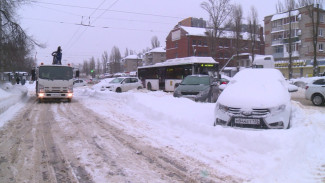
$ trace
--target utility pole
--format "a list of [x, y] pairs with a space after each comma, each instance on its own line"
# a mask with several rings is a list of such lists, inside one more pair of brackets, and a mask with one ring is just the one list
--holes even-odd
[[[2, 59], [3, 59], [3, 55], [2, 40], [2, 12], [0, 12], [0, 72], [4, 72], [4, 65]], [[2, 10], [2, 0], [0, 0], [0, 10]]]

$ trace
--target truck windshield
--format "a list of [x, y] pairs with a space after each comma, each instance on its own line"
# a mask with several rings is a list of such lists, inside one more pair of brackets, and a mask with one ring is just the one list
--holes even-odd
[[57, 66], [40, 66], [39, 71], [39, 78], [42, 79], [59, 80], [69, 80], [73, 78], [73, 71], [71, 67]]

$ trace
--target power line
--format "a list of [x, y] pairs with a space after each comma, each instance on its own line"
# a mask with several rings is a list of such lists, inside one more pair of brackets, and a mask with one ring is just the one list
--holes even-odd
[[[129, 11], [113, 10], [101, 9], [97, 9], [100, 10], [114, 12], [122, 13], [133, 14], [149, 16], [153, 16], [160, 17], [169, 18], [184, 19], [184, 17], [169, 16], [165, 15], [153, 14], [147, 13], [135, 12]], [[55, 3], [41, 2], [35, 1], [31, 1], [32, 3], [36, 3], [52, 5], [58, 6], [69, 7], [75, 8], [88, 9], [96, 9], [96, 8], [80, 6], [73, 5], [61, 4]]]
[[[82, 27], [79, 27], [75, 34], [74, 33], [70, 39], [67, 44], [68, 46], [67, 45], [68, 49], [66, 50], [70, 50], [70, 49], [72, 46], [74, 44], [71, 44], [71, 47], [69, 45], [69, 44], [77, 34], [81, 28]], [[101, 1], [103, 2], [93, 11], [89, 17], [89, 19], [91, 15], [92, 16], [103, 4], [106, 0], [103, 0], [105, 1]], [[89, 28], [87, 27], [80, 35], [77, 39], [78, 42], [79, 38], [80, 36], [81, 38], [81, 35]], [[89, 23], [90, 25], [90, 22]]]
[[48, 20], [44, 19], [34, 18], [24, 17], [23, 19], [39, 21], [52, 23], [65, 24], [78, 26], [94, 28], [111, 29], [127, 30], [138, 31], [155, 32], [169, 33], [169, 31], [163, 31], [148, 29], [142, 29], [126, 28], [120, 27], [104, 26], [100, 26], [88, 25], [77, 23], [66, 22], [53, 20]]
[[[95, 19], [92, 23], [94, 23], [105, 13], [115, 5], [119, 0], [117, 0], [113, 2], [102, 14]], [[79, 36], [76, 40], [76, 41], [71, 44], [71, 47], [68, 47], [69, 50], [76, 42], [78, 42], [81, 37], [88, 28], [89, 27], [91, 26], [90, 23], [89, 24]]]

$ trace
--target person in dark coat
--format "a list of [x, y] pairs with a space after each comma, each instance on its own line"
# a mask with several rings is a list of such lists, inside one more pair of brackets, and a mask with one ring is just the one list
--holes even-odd
[[19, 84], [20, 80], [19, 76], [17, 76], [16, 79], [16, 83]]
[[62, 50], [60, 46], [59, 46], [57, 50], [58, 51], [56, 51], [52, 53], [53, 59], [53, 63], [51, 64], [57, 64], [61, 65], [62, 54]]

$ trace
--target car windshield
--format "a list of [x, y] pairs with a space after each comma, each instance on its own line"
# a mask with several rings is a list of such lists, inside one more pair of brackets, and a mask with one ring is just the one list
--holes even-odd
[[115, 83], [120, 83], [125, 79], [123, 78], [116, 78], [114, 79], [108, 83], [117, 84]]
[[202, 77], [198, 76], [188, 76], [180, 83], [183, 85], [208, 85], [210, 84], [209, 79], [209, 77], [207, 76]]

